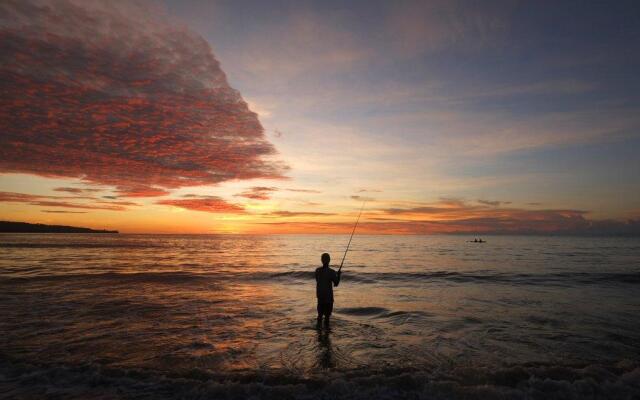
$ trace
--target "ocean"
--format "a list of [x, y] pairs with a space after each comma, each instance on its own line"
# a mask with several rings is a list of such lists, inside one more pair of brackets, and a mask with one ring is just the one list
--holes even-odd
[[0, 398], [130, 399], [283, 398], [309, 399], [434, 398], [498, 399], [640, 398], [640, 240], [633, 238], [487, 236], [482, 244], [469, 242], [470, 236], [355, 236], [343, 269], [342, 281], [336, 289], [331, 330], [316, 329], [314, 272], [324, 251], [332, 254], [332, 265], [339, 265], [348, 235], [261, 235], [1, 234], [0, 239]]

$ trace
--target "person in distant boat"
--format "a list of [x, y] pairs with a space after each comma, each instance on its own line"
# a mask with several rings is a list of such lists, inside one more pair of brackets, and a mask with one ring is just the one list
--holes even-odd
[[316, 287], [317, 307], [317, 324], [319, 328], [322, 323], [322, 318], [324, 315], [325, 321], [325, 327], [329, 328], [330, 322], [330, 318], [333, 308], [333, 304], [334, 300], [333, 295], [333, 287], [339, 285], [341, 272], [337, 272], [333, 269], [329, 267], [330, 257], [329, 253], [323, 253], [321, 259], [323, 266], [316, 269], [315, 272]]

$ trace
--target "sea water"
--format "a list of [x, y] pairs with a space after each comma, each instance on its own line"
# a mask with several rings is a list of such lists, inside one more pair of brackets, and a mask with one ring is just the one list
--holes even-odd
[[218, 235], [4, 234], [0, 236], [0, 397], [11, 398], [339, 398], [405, 397], [424, 398], [630, 398], [640, 395], [640, 241], [636, 238], [599, 238], [496, 236], [485, 237], [486, 243], [471, 243], [468, 236], [356, 236], [346, 260], [340, 284], [336, 289], [331, 329], [316, 329], [314, 269], [320, 266], [320, 253], [331, 252], [333, 267], [340, 262], [348, 237], [341, 235]]

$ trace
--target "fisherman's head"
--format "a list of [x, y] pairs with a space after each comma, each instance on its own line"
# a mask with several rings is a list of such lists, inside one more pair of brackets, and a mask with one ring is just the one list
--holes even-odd
[[321, 259], [323, 266], [328, 266], [330, 261], [330, 255], [327, 253], [323, 253], [321, 257]]

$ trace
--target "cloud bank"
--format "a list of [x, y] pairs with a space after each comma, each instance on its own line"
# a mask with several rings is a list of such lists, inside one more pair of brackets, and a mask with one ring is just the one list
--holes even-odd
[[0, 3], [0, 54], [3, 60], [12, 60], [0, 66], [0, 130], [0, 173], [25, 173], [47, 176], [80, 178], [88, 183], [114, 186], [119, 195], [131, 197], [161, 196], [176, 188], [201, 185], [213, 185], [230, 180], [260, 178], [281, 178], [288, 167], [273, 159], [277, 151], [266, 139], [257, 115], [250, 111], [238, 92], [231, 88], [208, 43], [201, 37], [185, 28], [170, 23], [157, 11], [142, 3], [123, 2], [9, 0]]
[[[490, 201], [485, 204], [472, 204], [459, 199], [442, 199], [434, 203], [414, 204], [410, 206], [381, 208], [366, 210], [358, 227], [359, 233], [384, 234], [505, 234], [548, 235], [621, 235], [636, 236], [640, 235], [640, 219], [631, 219], [623, 221], [613, 220], [592, 220], [587, 217], [588, 211], [569, 209], [531, 209], [500, 206], [511, 202], [497, 201]], [[316, 222], [312, 221], [286, 222], [260, 222], [261, 227], [267, 226], [274, 232], [348, 233], [353, 227], [353, 222]], [[280, 216], [289, 216], [281, 211]]]

